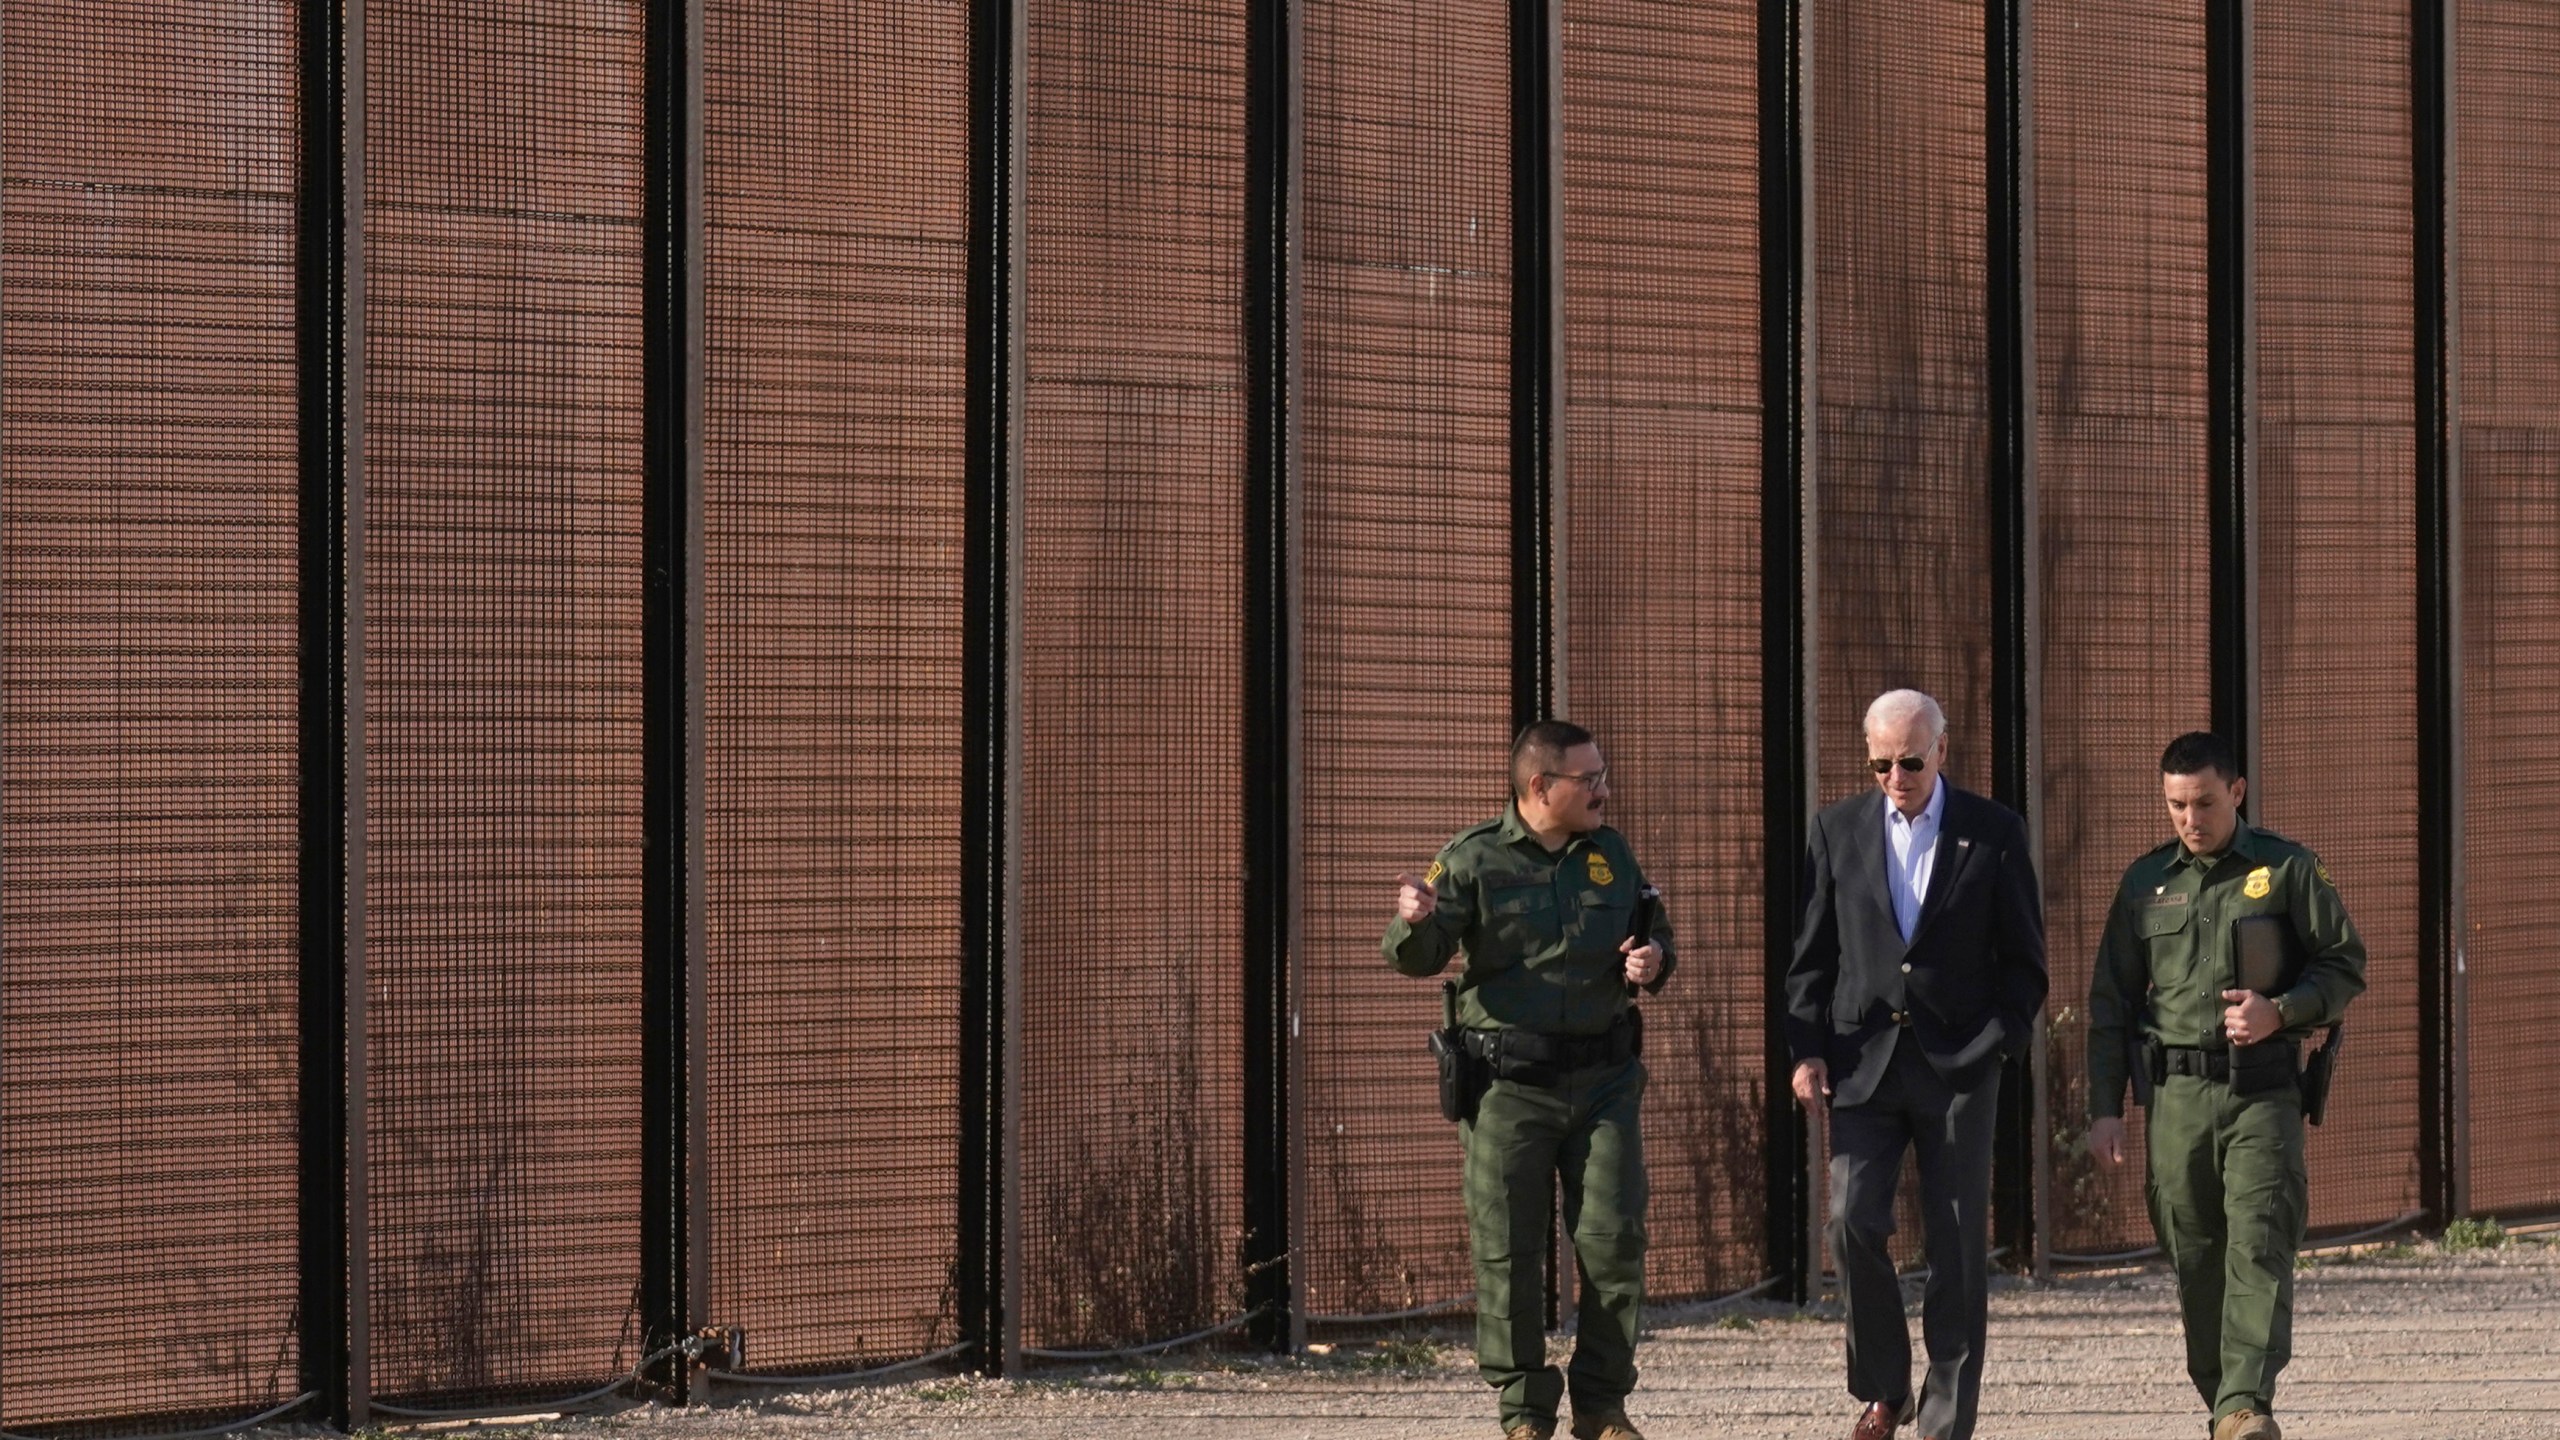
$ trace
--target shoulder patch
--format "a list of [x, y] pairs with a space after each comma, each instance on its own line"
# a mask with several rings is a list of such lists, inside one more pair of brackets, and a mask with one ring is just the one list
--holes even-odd
[[2322, 884], [2334, 889], [2336, 884], [2324, 862], [2315, 862], [2314, 869], [2316, 877]]
[[1446, 872], [1446, 865], [1436, 857], [1428, 869], [1424, 878], [1426, 885], [1436, 885]]

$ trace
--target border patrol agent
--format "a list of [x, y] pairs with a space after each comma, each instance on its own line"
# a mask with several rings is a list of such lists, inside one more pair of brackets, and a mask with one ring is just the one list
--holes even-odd
[[[2289, 1359], [2294, 1263], [2308, 1217], [2301, 1043], [2315, 1028], [2334, 1024], [2365, 986], [2366, 952], [2325, 866], [2305, 847], [2239, 819], [2246, 786], [2228, 742], [2198, 731], [2173, 740], [2162, 757], [2163, 791], [2176, 836], [2126, 870], [2109, 915], [2091, 987], [2088, 1062], [2091, 1152], [2120, 1165], [2124, 1152], [2123, 1103], [2128, 1080], [2148, 1085], [2148, 1200], [2154, 1228], [2176, 1274], [2191, 1377], [2212, 1412], [2212, 1440], [2281, 1440], [2272, 1405], [2276, 1378]], [[2273, 995], [2239, 987], [2239, 965], [2251, 928], [2293, 957]]]
[[[1602, 752], [1586, 729], [1550, 720], [1526, 728], [1512, 748], [1513, 803], [1504, 815], [1457, 835], [1420, 879], [1400, 874], [1398, 912], [1381, 941], [1386, 958], [1405, 975], [1435, 976], [1462, 950], [1468, 959], [1457, 989], [1457, 1034], [1474, 1080], [1460, 1112], [1465, 1194], [1477, 1288], [1479, 1370], [1498, 1391], [1506, 1440], [1548, 1440], [1569, 1387], [1577, 1440], [1642, 1440], [1623, 1410], [1637, 1379], [1634, 1356], [1642, 1297], [1648, 1187], [1637, 1114], [1646, 1082], [1632, 989], [1659, 990], [1674, 965], [1670, 932], [1624, 837], [1598, 820], [1609, 792]], [[1564, 1217], [1582, 1275], [1575, 1350], [1565, 1375], [1545, 1361], [1545, 1263], [1551, 1191], [1561, 1175]], [[1631, 931], [1649, 913], [1648, 934]]]

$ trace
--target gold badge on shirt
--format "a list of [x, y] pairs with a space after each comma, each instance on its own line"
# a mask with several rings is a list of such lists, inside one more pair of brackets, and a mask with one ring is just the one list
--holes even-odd
[[2251, 872], [2246, 878], [2243, 887], [2244, 896], [2253, 899], [2266, 898], [2272, 891], [2272, 877], [2271, 868], [2261, 867]]
[[1606, 887], [1614, 883], [1614, 872], [1603, 855], [1595, 851], [1587, 854], [1587, 863], [1589, 878], [1594, 885]]

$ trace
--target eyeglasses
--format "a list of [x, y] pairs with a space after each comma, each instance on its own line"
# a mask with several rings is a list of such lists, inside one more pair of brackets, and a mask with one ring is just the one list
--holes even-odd
[[1906, 773], [1917, 773], [1923, 770], [1928, 762], [1924, 756], [1904, 756], [1893, 759], [1871, 758], [1867, 763], [1874, 774], [1882, 776], [1897, 765]]
[[1593, 788], [1606, 782], [1609, 771], [1608, 767], [1604, 765], [1601, 769], [1585, 774], [1558, 772], [1541, 772], [1543, 778], [1552, 780], [1577, 782]]

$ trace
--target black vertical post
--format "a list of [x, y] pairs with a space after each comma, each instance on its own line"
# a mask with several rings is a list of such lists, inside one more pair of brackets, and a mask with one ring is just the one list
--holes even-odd
[[2253, 509], [2249, 494], [2251, 346], [2251, 139], [2249, 115], [2250, 0], [2229, 0], [2206, 7], [2208, 194], [2208, 478], [2210, 538], [2213, 726], [2238, 752], [2244, 772], [2255, 773], [2257, 690]]
[[[643, 354], [643, 860], [640, 1318], [644, 1353], [657, 1352], [689, 1334], [696, 1317], [694, 1231], [696, 1045], [699, 906], [694, 903], [699, 812], [698, 480], [700, 387], [698, 36], [691, 0], [647, 0], [645, 43]], [[688, 1397], [693, 1366], [676, 1355], [651, 1368], [649, 1376], [679, 1403]]]
[[1511, 195], [1513, 266], [1511, 330], [1511, 502], [1513, 730], [1551, 716], [1555, 701], [1554, 459], [1556, 380], [1555, 103], [1552, 0], [1511, 0]]
[[[2033, 511], [2027, 248], [2025, 7], [2021, 0], [1985, 0], [1985, 220], [1988, 465], [1992, 613], [1992, 794], [2021, 815], [2036, 818], [2031, 769], [2035, 704], [2035, 600], [2030, 588]], [[2014, 1264], [2028, 1260], [2035, 1240], [2037, 1053], [2033, 1046], [2003, 1067], [1994, 1142], [1993, 1243], [2009, 1247]]]
[[2440, 1223], [2469, 1211], [2464, 1036], [2465, 1015], [2461, 504], [2454, 357], [2452, 14], [2451, 0], [2412, 0], [2410, 73], [2412, 86], [2417, 505], [2419, 847], [2420, 1193]]
[[961, 1137], [955, 1287], [960, 1338], [976, 1346], [981, 1367], [999, 1374], [1010, 1359], [1005, 1253], [1007, 1207], [1006, 973], [1009, 795], [1011, 768], [1011, 587], [1016, 329], [1014, 232], [1019, 0], [972, 0], [970, 224], [966, 306], [966, 474], [960, 964], [960, 1071]]
[[1291, 507], [1295, 105], [1295, 0], [1249, 0], [1247, 11], [1245, 249], [1243, 328], [1246, 391], [1244, 487], [1244, 925], [1244, 1266], [1253, 1340], [1274, 1351], [1288, 1351], [1296, 1340], [1291, 1266], [1290, 943], [1293, 929], [1294, 549]]
[[1807, 441], [1810, 421], [1805, 342], [1807, 274], [1801, 0], [1763, 0], [1759, 7], [1758, 114], [1763, 446], [1761, 525], [1762, 683], [1766, 1029], [1764, 1052], [1767, 1266], [1791, 1299], [1805, 1301], [1818, 1262], [1808, 1245], [1810, 1132], [1790, 1090], [1792, 1066], [1782, 1025], [1784, 986], [1801, 900], [1801, 867], [1812, 793], [1808, 708], [1814, 689], [1808, 598]]
[[300, 10], [301, 148], [296, 266], [299, 508], [299, 965], [298, 1024], [299, 1347], [302, 1389], [313, 1393], [330, 1423], [345, 1429], [355, 1422], [355, 1223], [351, 1024], [362, 967], [355, 961], [350, 806], [361, 802], [360, 783], [350, 786], [357, 693], [350, 649], [362, 636], [350, 622], [351, 500], [357, 481], [355, 349], [360, 325], [351, 287], [360, 195], [354, 53], [341, 7], [315, 3]]
[[[1513, 0], [1510, 8], [1512, 287], [1510, 396], [1513, 731], [1555, 715], [1557, 706], [1555, 441], [1556, 361], [1556, 92], [1554, 34], [1557, 0]], [[1564, 1271], [1556, 1205], [1550, 1205], [1547, 1254], [1546, 1323], [1551, 1329], [1561, 1322]]]

